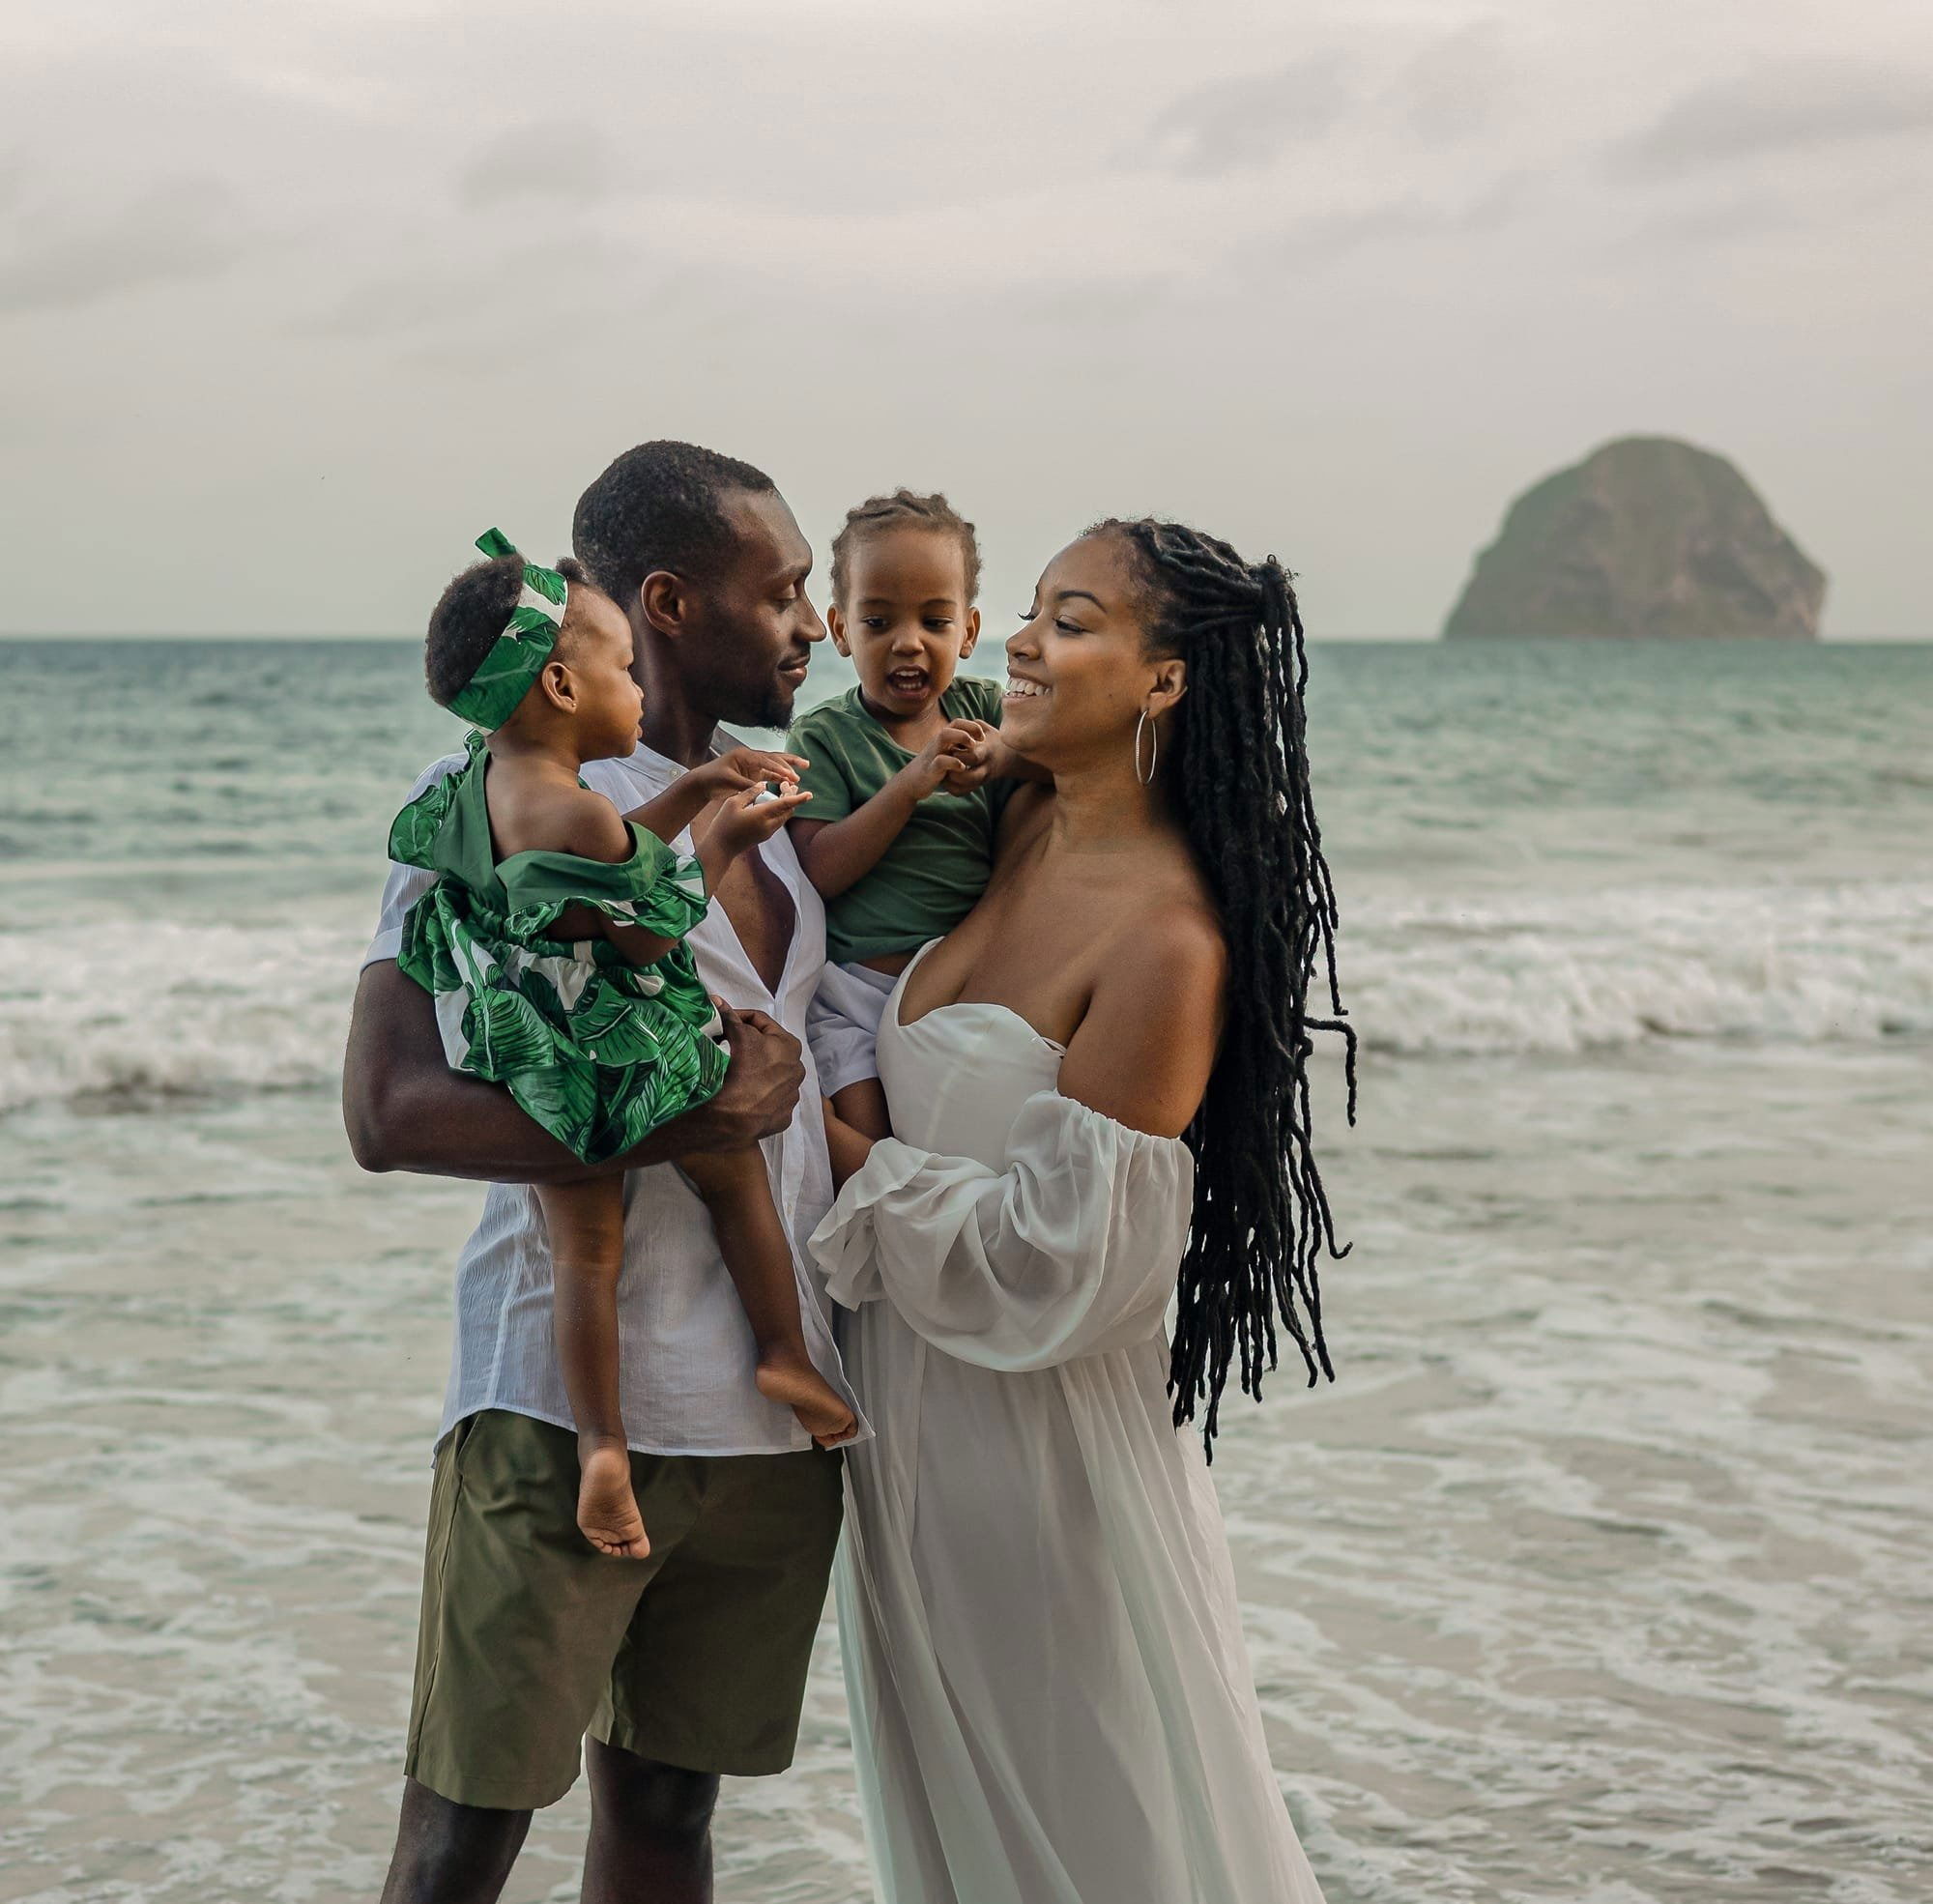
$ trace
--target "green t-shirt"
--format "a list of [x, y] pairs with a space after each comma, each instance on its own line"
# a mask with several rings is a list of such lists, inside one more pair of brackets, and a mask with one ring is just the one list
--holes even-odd
[[[974, 906], [991, 877], [995, 827], [1011, 783], [991, 780], [966, 793], [936, 792], [920, 801], [911, 818], [871, 872], [826, 903], [827, 956], [842, 964], [912, 949], [950, 930]], [[814, 796], [799, 818], [837, 822], [878, 793], [912, 758], [866, 709], [856, 687], [802, 716], [793, 727], [786, 746], [812, 762], [800, 782]], [[940, 698], [940, 711], [949, 719], [976, 719], [998, 725], [1001, 689], [987, 678], [957, 676]]]

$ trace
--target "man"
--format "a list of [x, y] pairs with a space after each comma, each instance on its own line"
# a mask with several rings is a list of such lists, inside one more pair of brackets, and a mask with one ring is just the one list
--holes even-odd
[[[823, 909], [784, 836], [737, 860], [689, 941], [705, 983], [725, 1001], [732, 1059], [722, 1091], [608, 1167], [626, 1175], [625, 1265], [620, 1287], [623, 1413], [651, 1554], [641, 1562], [599, 1557], [575, 1529], [576, 1454], [553, 1345], [549, 1257], [533, 1184], [585, 1169], [516, 1109], [507, 1093], [447, 1069], [429, 996], [396, 968], [402, 917], [430, 876], [394, 866], [359, 989], [345, 1067], [345, 1121], [360, 1164], [489, 1180], [482, 1220], [459, 1257], [452, 1368], [436, 1464], [402, 1816], [384, 1904], [486, 1904], [500, 1894], [536, 1806], [555, 1802], [576, 1778], [585, 1730], [593, 1809], [583, 1893], [590, 1904], [697, 1904], [711, 1897], [709, 1825], [720, 1774], [774, 1774], [789, 1765], [840, 1517], [840, 1457], [815, 1449], [789, 1410], [757, 1393], [752, 1341], [701, 1202], [668, 1159], [763, 1140], [774, 1198], [798, 1255], [832, 1197], [818, 1084], [801, 1035], [823, 956]], [[621, 455], [580, 499], [572, 537], [583, 570], [628, 614], [645, 708], [640, 748], [628, 759], [589, 764], [583, 778], [628, 811], [711, 753], [719, 722], [784, 726], [823, 627], [805, 591], [811, 550], [771, 480], [753, 467], [688, 445], [657, 441]], [[848, 1398], [817, 1289], [800, 1277], [800, 1303], [813, 1362]], [[456, 755], [422, 775], [418, 790], [461, 762]]]

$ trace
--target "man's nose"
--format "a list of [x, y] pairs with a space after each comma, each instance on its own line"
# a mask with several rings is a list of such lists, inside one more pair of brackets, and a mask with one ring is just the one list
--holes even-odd
[[803, 613], [800, 619], [799, 633], [806, 642], [818, 642], [826, 639], [827, 630], [824, 622], [819, 612], [808, 596], [801, 591], [799, 601]]

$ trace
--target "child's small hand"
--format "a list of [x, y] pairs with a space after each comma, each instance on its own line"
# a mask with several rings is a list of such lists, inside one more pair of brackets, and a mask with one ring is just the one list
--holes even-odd
[[963, 718], [946, 723], [902, 770], [916, 797], [923, 798], [943, 787], [950, 792], [966, 792], [987, 778], [985, 769], [977, 768], [969, 757], [980, 742], [979, 732], [986, 724]]
[[[701, 854], [716, 852], [728, 860], [769, 839], [813, 797], [810, 793], [791, 785], [771, 797], [763, 797], [765, 781], [763, 776], [724, 801], [701, 841]], [[789, 757], [764, 756], [767, 759]]]
[[780, 790], [796, 787], [800, 771], [809, 765], [807, 759], [786, 753], [736, 746], [688, 772], [688, 779], [702, 787], [709, 798], [730, 797], [773, 782]]
[[1012, 758], [1011, 751], [1001, 736], [999, 729], [991, 723], [975, 719], [964, 719], [954, 724], [968, 732], [971, 737], [955, 751], [955, 759], [961, 764], [947, 784], [951, 791], [966, 791], [1007, 771]]

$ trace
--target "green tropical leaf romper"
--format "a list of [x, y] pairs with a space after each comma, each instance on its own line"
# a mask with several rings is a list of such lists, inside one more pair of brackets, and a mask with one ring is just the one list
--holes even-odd
[[[585, 1162], [602, 1162], [719, 1090], [727, 1064], [720, 1022], [683, 938], [707, 909], [702, 869], [634, 822], [632, 858], [615, 865], [560, 852], [525, 851], [496, 861], [483, 791], [488, 756], [481, 733], [470, 734], [466, 764], [412, 800], [391, 823], [389, 856], [439, 875], [436, 884], [412, 907], [404, 923], [399, 967], [433, 995], [447, 1057], [454, 1070], [505, 1086], [527, 1113]], [[635, 966], [604, 937], [569, 943], [545, 937], [562, 912], [575, 905], [680, 941], [650, 966]]]

